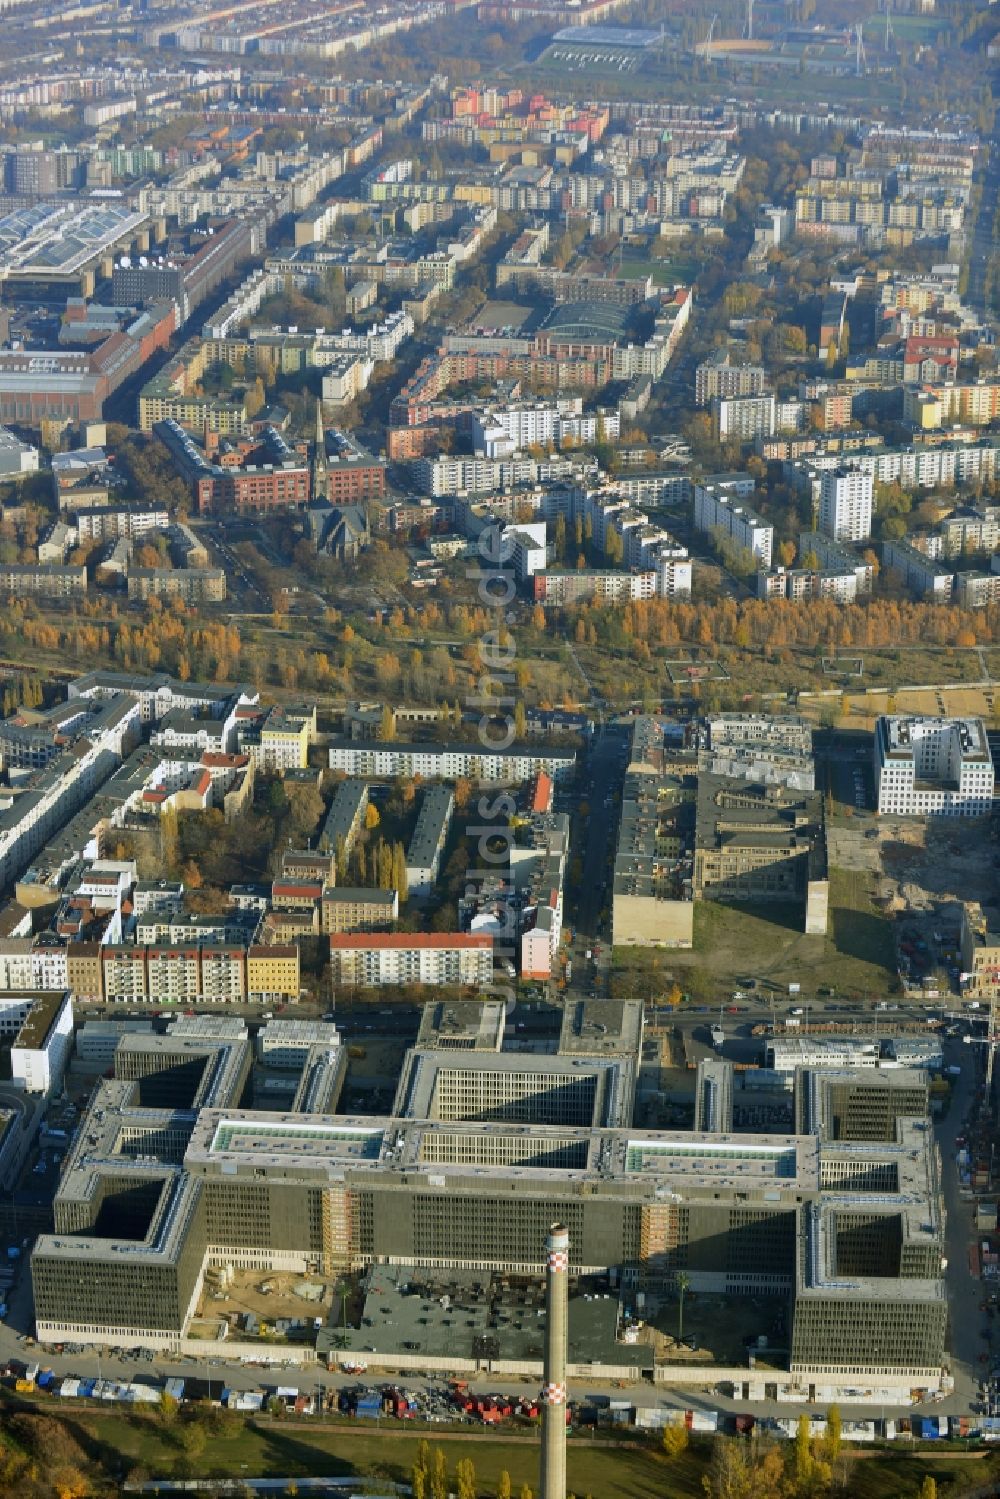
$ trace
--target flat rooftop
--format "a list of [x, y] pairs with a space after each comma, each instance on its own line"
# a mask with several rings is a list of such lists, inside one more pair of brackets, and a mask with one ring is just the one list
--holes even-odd
[[499, 1001], [450, 1001], [434, 1001], [424, 1005], [416, 1045], [418, 1049], [498, 1052], [502, 1044], [505, 1024], [505, 1006]]
[[209, 1149], [213, 1156], [246, 1153], [265, 1157], [272, 1166], [289, 1157], [307, 1157], [311, 1160], [353, 1160], [378, 1160], [385, 1131], [377, 1127], [362, 1127], [357, 1124], [316, 1124], [290, 1114], [277, 1120], [246, 1112], [239, 1117], [217, 1119]]
[[[366, 1274], [362, 1325], [358, 1328], [329, 1325], [318, 1334], [317, 1351], [322, 1358], [333, 1351], [391, 1353], [401, 1348], [433, 1358], [484, 1357], [522, 1361], [541, 1360], [546, 1321], [542, 1281], [520, 1283], [490, 1271], [440, 1270], [390, 1265], [373, 1265]], [[633, 1366], [638, 1358], [637, 1347], [616, 1342], [619, 1296], [608, 1289], [605, 1281], [575, 1281], [569, 1299], [568, 1347], [570, 1363]]]
[[69, 1000], [69, 991], [39, 991], [34, 997], [30, 1009], [19, 1030], [13, 1044], [15, 1048], [26, 1049], [42, 1049], [45, 1045], [64, 1004]]

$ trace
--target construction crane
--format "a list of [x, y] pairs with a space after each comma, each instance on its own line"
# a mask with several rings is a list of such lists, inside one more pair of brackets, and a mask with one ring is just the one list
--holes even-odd
[[718, 13], [714, 13], [711, 18], [707, 35], [703, 46], [706, 51], [710, 48], [714, 35], [716, 26], [719, 20]]
[[986, 1046], [985, 1088], [987, 1108], [990, 1102], [994, 1071], [994, 1064], [997, 1046], [1000, 1041], [1000, 1013], [998, 1013], [998, 1001], [994, 999], [990, 1003], [987, 1035], [980, 1037], [967, 1034], [962, 1038], [966, 1044]]

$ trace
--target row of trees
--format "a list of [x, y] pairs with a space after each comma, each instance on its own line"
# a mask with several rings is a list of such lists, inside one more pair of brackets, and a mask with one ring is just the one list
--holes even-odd
[[[411, 1471], [411, 1490], [413, 1499], [447, 1499], [453, 1495], [455, 1499], [478, 1499], [484, 1491], [477, 1481], [475, 1466], [471, 1458], [462, 1458], [456, 1463], [453, 1479], [449, 1475], [447, 1461], [443, 1448], [431, 1446], [424, 1440], [418, 1443], [417, 1452]], [[514, 1499], [514, 1490], [509, 1472], [502, 1470], [495, 1489], [495, 1499]], [[526, 1482], [517, 1490], [517, 1499], [533, 1499], [533, 1491]]]
[[[719, 1436], [714, 1442], [709, 1470], [702, 1480], [707, 1499], [819, 1499], [835, 1490], [848, 1491], [849, 1473], [841, 1445], [841, 1424], [839, 1410], [835, 1406], [830, 1409], [826, 1434], [818, 1439], [811, 1438], [809, 1417], [804, 1414], [799, 1418], [795, 1440], [791, 1446], [778, 1444], [761, 1435], [757, 1427], [749, 1438]], [[922, 1480], [918, 1499], [937, 1499], [937, 1483], [929, 1474]], [[672, 1453], [665, 1439], [668, 1456]]]

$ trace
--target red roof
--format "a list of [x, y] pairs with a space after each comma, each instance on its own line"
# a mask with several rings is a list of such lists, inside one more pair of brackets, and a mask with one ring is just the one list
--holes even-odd
[[530, 808], [531, 813], [544, 813], [550, 810], [552, 803], [552, 797], [553, 783], [551, 777], [543, 771], [539, 771], [532, 789]]
[[373, 948], [403, 950], [411, 948], [426, 949], [442, 948], [491, 949], [493, 944], [492, 938], [489, 934], [466, 933], [417, 933], [350, 933], [330, 935], [330, 949], [350, 949]]

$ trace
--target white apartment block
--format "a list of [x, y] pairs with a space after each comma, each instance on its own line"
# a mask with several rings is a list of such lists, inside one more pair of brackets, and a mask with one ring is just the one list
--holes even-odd
[[708, 533], [718, 528], [731, 538], [735, 544], [752, 551], [764, 568], [770, 568], [772, 562], [773, 542], [773, 527], [740, 501], [726, 488], [707, 483], [695, 485], [694, 494], [694, 525], [697, 530]]
[[80, 542], [96, 542], [123, 537], [130, 539], [135, 539], [148, 533], [166, 529], [170, 522], [169, 513], [165, 506], [142, 507], [138, 506], [95, 506], [76, 511], [76, 526]]
[[907, 490], [992, 480], [1000, 470], [997, 460], [998, 446], [987, 439], [974, 442], [887, 449], [882, 451], [843, 453], [816, 453], [786, 465], [786, 473], [801, 483], [818, 485], [820, 471], [856, 469], [870, 475], [876, 483], [898, 483]]
[[68, 987], [66, 949], [62, 946], [37, 946], [34, 938], [8, 938], [0, 942], [0, 991], [24, 991], [63, 990]]
[[537, 751], [532, 748], [513, 745], [507, 750], [495, 750], [477, 743], [448, 745], [426, 743], [409, 745], [391, 742], [340, 740], [330, 742], [328, 768], [366, 779], [390, 779], [399, 776], [453, 781], [460, 778], [505, 784], [524, 783], [542, 770], [559, 782], [572, 775], [575, 763], [573, 751]]
[[919, 595], [935, 602], [946, 603], [951, 601], [954, 590], [954, 572], [935, 558], [920, 550], [911, 543], [903, 539], [882, 541], [881, 546], [883, 572], [891, 569], [899, 573], [905, 585]]
[[456, 984], [481, 986], [491, 984], [493, 968], [493, 941], [491, 935], [479, 933], [408, 934], [403, 933], [333, 934], [330, 939], [331, 983], [336, 987], [371, 987], [412, 984]]
[[663, 598], [675, 598], [690, 597], [692, 586], [692, 562], [685, 549], [681, 548], [674, 550], [663, 548], [655, 558], [656, 586], [656, 596]]
[[[156, 723], [173, 709], [178, 708], [191, 712], [202, 709], [219, 718], [226, 713], [233, 695], [227, 689], [192, 683], [186, 684], [162, 674], [147, 676], [101, 670], [95, 670], [71, 681], [67, 687], [67, 698], [107, 699], [120, 696], [133, 698], [138, 703], [142, 724]], [[260, 701], [257, 693], [244, 691], [239, 694], [238, 703], [249, 704]]]
[[871, 474], [856, 470], [837, 469], [823, 474], [820, 487], [819, 529], [837, 542], [860, 542], [871, 537], [873, 498], [873, 478]]
[[617, 410], [584, 414], [580, 397], [553, 403], [519, 404], [491, 408], [473, 415], [473, 443], [475, 451], [488, 459], [505, 459], [532, 446], [557, 447], [567, 440], [582, 444], [603, 440], [616, 441], [620, 434], [620, 420]]
[[866, 562], [855, 552], [817, 531], [800, 532], [799, 545], [799, 558], [803, 558], [811, 552], [815, 554], [821, 569], [842, 574], [853, 572], [856, 580], [856, 592], [859, 597], [871, 593], [874, 579], [874, 569], [871, 562]]
[[991, 811], [994, 788], [994, 767], [983, 721], [979, 719], [956, 719], [880, 716], [876, 722], [874, 758], [878, 813], [891, 816], [984, 816]]
[[29, 1093], [48, 1093], [59, 1087], [73, 1044], [73, 1002], [71, 992], [51, 993], [35, 999], [21, 1025], [11, 1049], [11, 1081], [13, 1086]]
[[783, 599], [797, 602], [812, 598], [831, 598], [842, 603], [853, 603], [858, 595], [858, 581], [854, 570], [840, 572], [803, 569], [788, 569], [780, 566], [770, 571], [757, 573], [756, 582], [756, 597], [772, 600]]
[[486, 494], [520, 485], [534, 484], [538, 477], [539, 464], [532, 458], [522, 457], [505, 460], [478, 458], [443, 456], [419, 460], [413, 466], [413, 473], [418, 488], [424, 493], [436, 498], [466, 493], [473, 494]]
[[546, 523], [541, 521], [513, 525], [505, 528], [501, 534], [501, 545], [504, 557], [512, 566], [519, 582], [525, 582], [537, 573], [544, 570], [547, 564], [547, 546]]
[[719, 440], [723, 442], [729, 440], [751, 441], [759, 437], [773, 436], [776, 428], [775, 398], [773, 394], [721, 398], [715, 403], [714, 409], [718, 427]]

